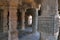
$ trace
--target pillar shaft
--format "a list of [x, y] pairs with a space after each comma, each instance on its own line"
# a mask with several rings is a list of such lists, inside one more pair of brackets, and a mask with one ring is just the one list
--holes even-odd
[[38, 22], [38, 9], [32, 9], [32, 15], [33, 13], [32, 18], [32, 31], [33, 33], [37, 32]]
[[25, 11], [22, 11], [22, 16], [21, 14], [22, 18], [22, 30], [25, 30]]
[[56, 19], [55, 15], [58, 14], [58, 0], [52, 0], [54, 1], [50, 0], [41, 0], [41, 14], [42, 14], [39, 18], [39, 30], [41, 34], [41, 36], [40, 40], [57, 40], [58, 35], [59, 31], [58, 32], [59, 26], [58, 28], [56, 21], [59, 19], [55, 20]]
[[[55, 25], [56, 23], [55, 22], [56, 20], [55, 20], [56, 19], [55, 16], [57, 16], [56, 14], [58, 14], [58, 0], [53, 0], [53, 1], [52, 0], [41, 0], [43, 2], [41, 3], [41, 16], [39, 18], [40, 21], [39, 21], [40, 24], [39, 25], [40, 25], [40, 27], [41, 28], [40, 31], [54, 34], [55, 31], [53, 31], [58, 29], [55, 29], [56, 27]], [[50, 29], [48, 30], [47, 27]], [[46, 21], [46, 20], [48, 20]], [[47, 25], [47, 24], [49, 24]], [[45, 25], [43, 26], [43, 25]], [[44, 27], [44, 26], [46, 26]], [[53, 28], [51, 29], [51, 28]], [[44, 20], [44, 21], [43, 20]], [[43, 24], [44, 23], [44, 24]], [[50, 30], [50, 31], [49, 31]], [[53, 32], [53, 33], [52, 33]]]
[[15, 8], [10, 8], [9, 11], [9, 33], [10, 31], [9, 36], [10, 34], [9, 38], [11, 39], [8, 40], [18, 40], [18, 36], [17, 25], [17, 9]]
[[7, 21], [8, 12], [7, 7], [5, 10], [4, 8], [3, 19], [3, 32], [7, 32], [8, 31], [8, 27], [7, 23], [8, 19]]

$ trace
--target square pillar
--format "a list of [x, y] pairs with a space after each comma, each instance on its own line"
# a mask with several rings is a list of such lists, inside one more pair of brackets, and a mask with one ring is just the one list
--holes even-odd
[[9, 34], [8, 40], [18, 40], [18, 36], [17, 23], [17, 10], [18, 4], [18, 0], [9, 0], [9, 27], [8, 36]]
[[39, 16], [39, 30], [41, 34], [41, 36], [40, 40], [57, 40], [59, 31], [59, 25], [58, 27], [59, 18], [58, 14], [59, 16], [58, 11], [58, 0], [42, 0], [41, 3], [41, 16]]
[[8, 32], [8, 24], [7, 26], [8, 18], [7, 20], [8, 13], [8, 9], [6, 8], [4, 8], [3, 17], [3, 32]]
[[38, 9], [36, 9], [32, 8], [31, 11], [33, 15], [32, 16], [32, 32], [35, 33], [37, 32], [38, 24]]
[[17, 24], [17, 9], [15, 8], [9, 8], [9, 36], [8, 40], [18, 40], [18, 35]]

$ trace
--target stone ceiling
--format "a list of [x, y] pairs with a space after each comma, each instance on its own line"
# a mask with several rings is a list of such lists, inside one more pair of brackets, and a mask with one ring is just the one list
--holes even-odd
[[[39, 3], [40, 5], [40, 0], [18, 0], [18, 4], [19, 4], [21, 8], [21, 6], [24, 7], [38, 7]], [[8, 6], [8, 4], [15, 5], [16, 1], [15, 3], [16, 0], [9, 0], [9, 3], [8, 0], [0, 0], [0, 6]], [[13, 3], [13, 1], [14, 1], [14, 2]]]
[[[39, 3], [40, 5], [41, 1], [39, 0], [19, 0], [20, 6], [22, 4], [23, 7], [28, 6], [29, 6], [29, 7], [33, 5], [33, 7], [37, 7]], [[6, 7], [8, 3], [7, 0], [0, 0], [0, 6], [6, 5]], [[59, 6], [58, 6], [60, 10], [60, 0], [58, 0]], [[22, 2], [21, 3], [21, 1], [22, 1]]]

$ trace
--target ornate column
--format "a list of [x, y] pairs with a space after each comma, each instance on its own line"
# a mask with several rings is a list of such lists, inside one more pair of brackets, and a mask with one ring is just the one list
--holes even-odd
[[32, 8], [31, 11], [33, 15], [32, 16], [32, 31], [33, 33], [37, 32], [38, 22], [38, 9], [36, 9]]
[[17, 23], [17, 12], [18, 0], [10, 0], [9, 3], [9, 36], [8, 40], [18, 40], [18, 36]]
[[8, 9], [6, 8], [4, 9], [3, 18], [3, 32], [7, 32], [8, 31], [8, 27], [7, 23], [8, 19], [7, 21], [8, 11]]
[[18, 35], [17, 24], [17, 9], [15, 8], [10, 8], [9, 11], [9, 31], [11, 36], [11, 40], [18, 40]]
[[[55, 15], [58, 11], [58, 0], [52, 0], [54, 1], [50, 0], [41, 0], [41, 9], [42, 11], [41, 12], [43, 16], [47, 16], [46, 15], [48, 16], [51, 15]], [[51, 6], [51, 4], [52, 4], [52, 5]]]
[[22, 13], [21, 18], [22, 16], [22, 30], [25, 30], [25, 11], [20, 12]]
[[50, 0], [41, 0], [41, 16], [39, 18], [39, 30], [41, 34], [40, 40], [57, 40], [58, 35], [59, 31], [58, 23], [59, 21], [58, 16], [59, 18], [58, 13], [58, 0], [52, 0], [54, 1]]

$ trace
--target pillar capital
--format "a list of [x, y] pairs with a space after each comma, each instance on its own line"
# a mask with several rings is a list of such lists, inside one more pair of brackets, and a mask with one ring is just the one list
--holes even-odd
[[[40, 12], [43, 14], [41, 15], [45, 16], [49, 15], [50, 16], [51, 15], [55, 15], [57, 13], [58, 7], [58, 0], [52, 0], [54, 1], [50, 0], [41, 0], [41, 10], [44, 10]], [[51, 6], [51, 4], [52, 4], [52, 5]], [[55, 11], [55, 12], [54, 13], [54, 11]]]
[[26, 12], [26, 9], [25, 8], [21, 8], [20, 11], [22, 12]]

